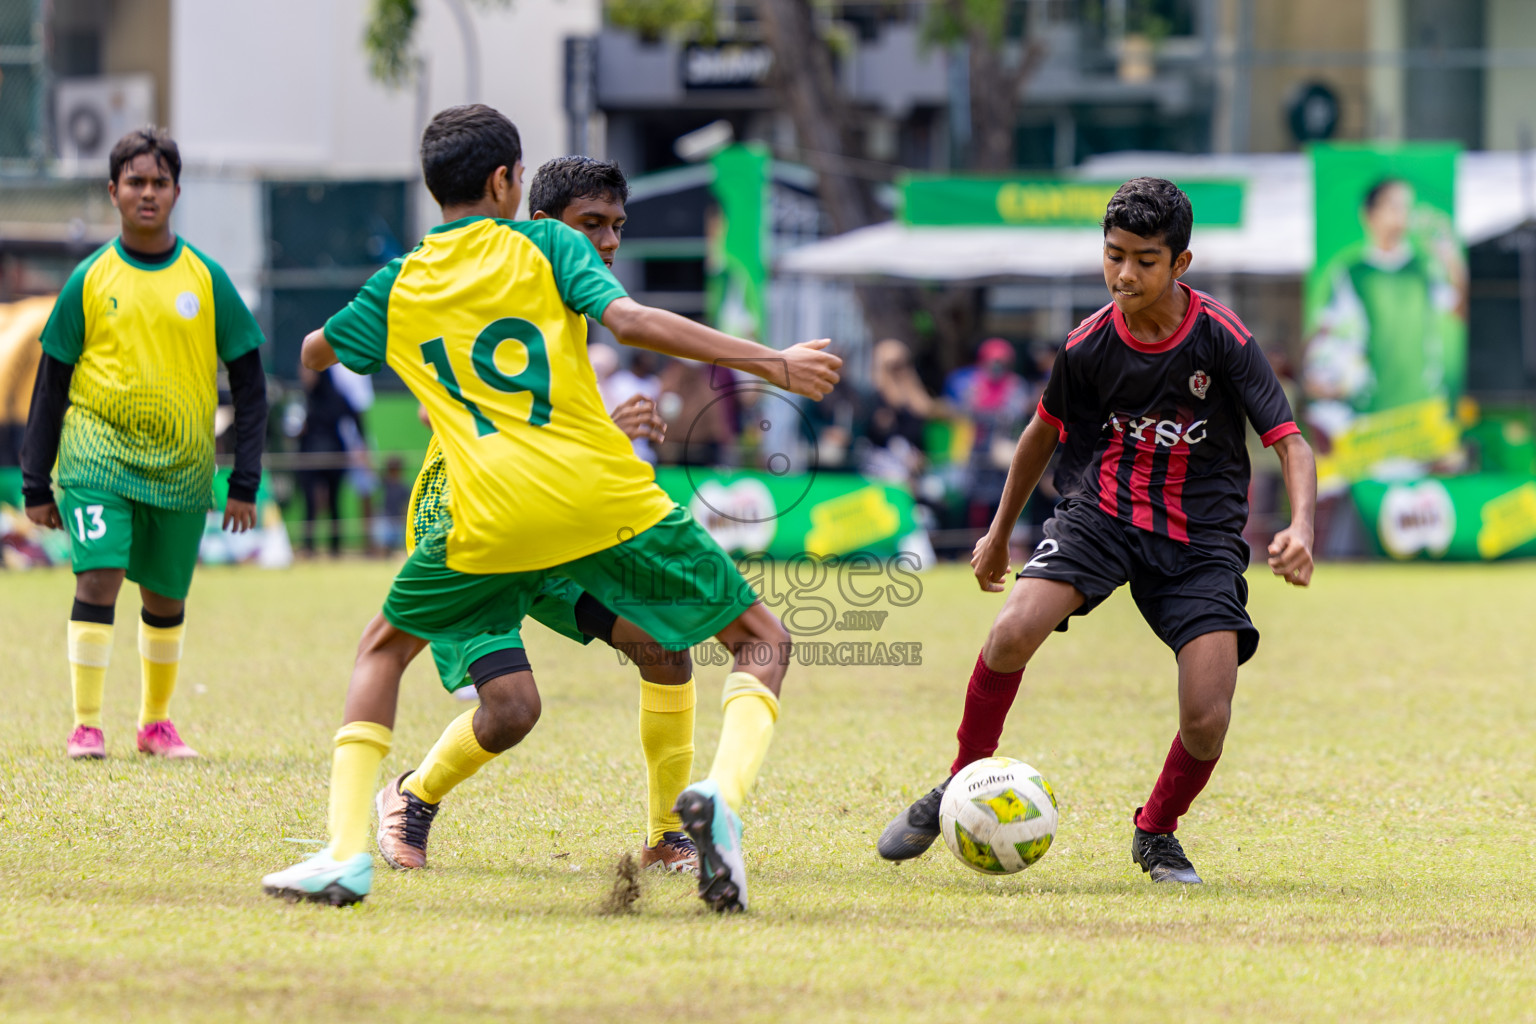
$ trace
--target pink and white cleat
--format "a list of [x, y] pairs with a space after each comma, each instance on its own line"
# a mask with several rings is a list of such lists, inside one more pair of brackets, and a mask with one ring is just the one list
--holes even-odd
[[71, 734], [67, 742], [67, 752], [69, 757], [75, 759], [104, 759], [106, 755], [103, 733], [100, 729], [81, 724], [77, 726]]
[[198, 758], [200, 754], [183, 742], [172, 722], [168, 720], [149, 723], [139, 729], [137, 737], [138, 751], [152, 755], [175, 759]]

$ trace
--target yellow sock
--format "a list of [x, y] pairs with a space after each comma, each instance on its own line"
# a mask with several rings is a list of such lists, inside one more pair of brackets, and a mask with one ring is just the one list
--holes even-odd
[[722, 696], [724, 715], [720, 740], [709, 777], [716, 782], [723, 797], [733, 810], [738, 810], [753, 784], [772, 739], [779, 708], [778, 698], [752, 674], [738, 671], [727, 675]]
[[113, 625], [71, 619], [68, 624], [68, 650], [73, 696], [75, 726], [84, 725], [100, 729], [105, 677], [110, 658], [113, 638]]
[[436, 804], [456, 786], [474, 774], [497, 755], [483, 749], [476, 739], [473, 730], [473, 718], [477, 708], [463, 713], [450, 724], [428, 753], [419, 767], [404, 780], [402, 788], [429, 804]]
[[156, 627], [139, 620], [139, 645], [142, 675], [140, 727], [169, 718], [168, 709], [178, 678], [185, 627], [184, 623], [169, 627]]
[[379, 769], [392, 744], [392, 731], [379, 723], [356, 721], [342, 726], [336, 735], [329, 799], [329, 832], [331, 853], [336, 860], [345, 860], [367, 848], [372, 799]]
[[640, 738], [646, 761], [648, 792], [648, 845], [655, 846], [667, 831], [681, 830], [681, 821], [671, 808], [689, 781], [694, 757], [693, 739], [695, 720], [696, 688], [692, 678], [682, 685], [665, 685], [641, 681], [639, 724]]

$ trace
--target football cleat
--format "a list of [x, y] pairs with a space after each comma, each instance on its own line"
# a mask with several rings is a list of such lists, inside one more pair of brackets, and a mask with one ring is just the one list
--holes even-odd
[[419, 869], [426, 866], [426, 849], [431, 826], [440, 805], [427, 803], [402, 788], [402, 783], [411, 772], [406, 772], [384, 786], [377, 795], [375, 801], [378, 820], [377, 842], [382, 855], [390, 867], [401, 870]]
[[361, 901], [370, 892], [373, 867], [371, 855], [361, 852], [343, 861], [336, 861], [327, 847], [286, 870], [264, 876], [262, 883], [265, 894], [292, 902], [303, 901], [325, 903], [334, 906], [347, 906]]
[[687, 787], [679, 797], [674, 809], [679, 815], [684, 829], [697, 848], [699, 861], [698, 881], [700, 898], [716, 912], [744, 911], [748, 904], [746, 878], [741, 843], [743, 828], [739, 818], [724, 801], [715, 782], [707, 779]]
[[693, 840], [687, 833], [679, 831], [667, 831], [656, 845], [643, 845], [639, 861], [641, 869], [656, 868], [666, 873], [687, 873], [697, 877], [699, 870], [698, 850]]
[[168, 720], [148, 723], [138, 730], [137, 745], [139, 751], [154, 756], [176, 759], [199, 758], [199, 753], [183, 742], [173, 723]]
[[70, 758], [79, 759], [102, 759], [106, 757], [106, 752], [103, 733], [100, 729], [81, 724], [76, 727], [67, 740], [67, 753]]
[[[1189, 884], [1202, 884], [1202, 880], [1196, 872], [1174, 833], [1151, 833], [1134, 826], [1134, 830], [1131, 851], [1132, 860], [1148, 875], [1153, 883], [1170, 882]], [[1135, 814], [1139, 816], [1141, 808]]]
[[898, 861], [915, 858], [923, 854], [940, 835], [939, 813], [944, 794], [951, 779], [947, 779], [913, 803], [889, 823], [878, 840], [877, 849], [883, 859]]

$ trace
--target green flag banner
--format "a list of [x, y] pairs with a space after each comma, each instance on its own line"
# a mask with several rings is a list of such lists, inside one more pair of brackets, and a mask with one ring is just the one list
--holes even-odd
[[1305, 284], [1306, 347], [1302, 378], [1309, 430], [1320, 437], [1319, 484], [1325, 492], [1371, 475], [1384, 462], [1431, 464], [1458, 450], [1460, 431], [1452, 413], [1465, 381], [1468, 264], [1453, 226], [1457, 147], [1448, 143], [1397, 146], [1317, 145], [1311, 150], [1315, 187], [1316, 263]]
[[1536, 479], [1524, 475], [1487, 473], [1447, 478], [1429, 478], [1406, 482], [1360, 481], [1352, 485], [1352, 494], [1377, 552], [1394, 558], [1454, 561], [1478, 561], [1536, 555]]
[[859, 552], [886, 558], [908, 548], [927, 546], [914, 536], [921, 532], [914, 519], [912, 496], [903, 488], [856, 474], [825, 472], [780, 477], [766, 471], [663, 466], [656, 469], [656, 482], [677, 502], [687, 508], [725, 550], [734, 555], [765, 553], [775, 558], [788, 559], [807, 554], [823, 557]]
[[718, 219], [708, 227], [706, 303], [709, 319], [720, 331], [767, 342], [767, 257], [770, 153], [761, 142], [729, 145], [710, 158], [715, 174], [710, 188], [718, 206]]
[[[905, 224], [940, 226], [977, 225], [1051, 227], [1097, 227], [1102, 223], [1106, 206], [1121, 182], [1096, 182], [1056, 179], [1026, 179], [1006, 177], [964, 177], [907, 175], [898, 180], [899, 216]], [[1190, 199], [1196, 223], [1202, 227], [1241, 225], [1245, 186], [1242, 181], [1178, 181]]]

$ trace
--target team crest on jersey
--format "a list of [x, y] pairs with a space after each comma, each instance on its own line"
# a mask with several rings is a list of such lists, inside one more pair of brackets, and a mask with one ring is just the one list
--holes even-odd
[[1203, 400], [1205, 398], [1211, 382], [1210, 376], [1204, 370], [1196, 370], [1189, 379], [1189, 388], [1196, 397]]
[[200, 303], [198, 298], [194, 293], [187, 291], [179, 294], [175, 301], [175, 307], [182, 318], [191, 319], [196, 317], [200, 310]]

